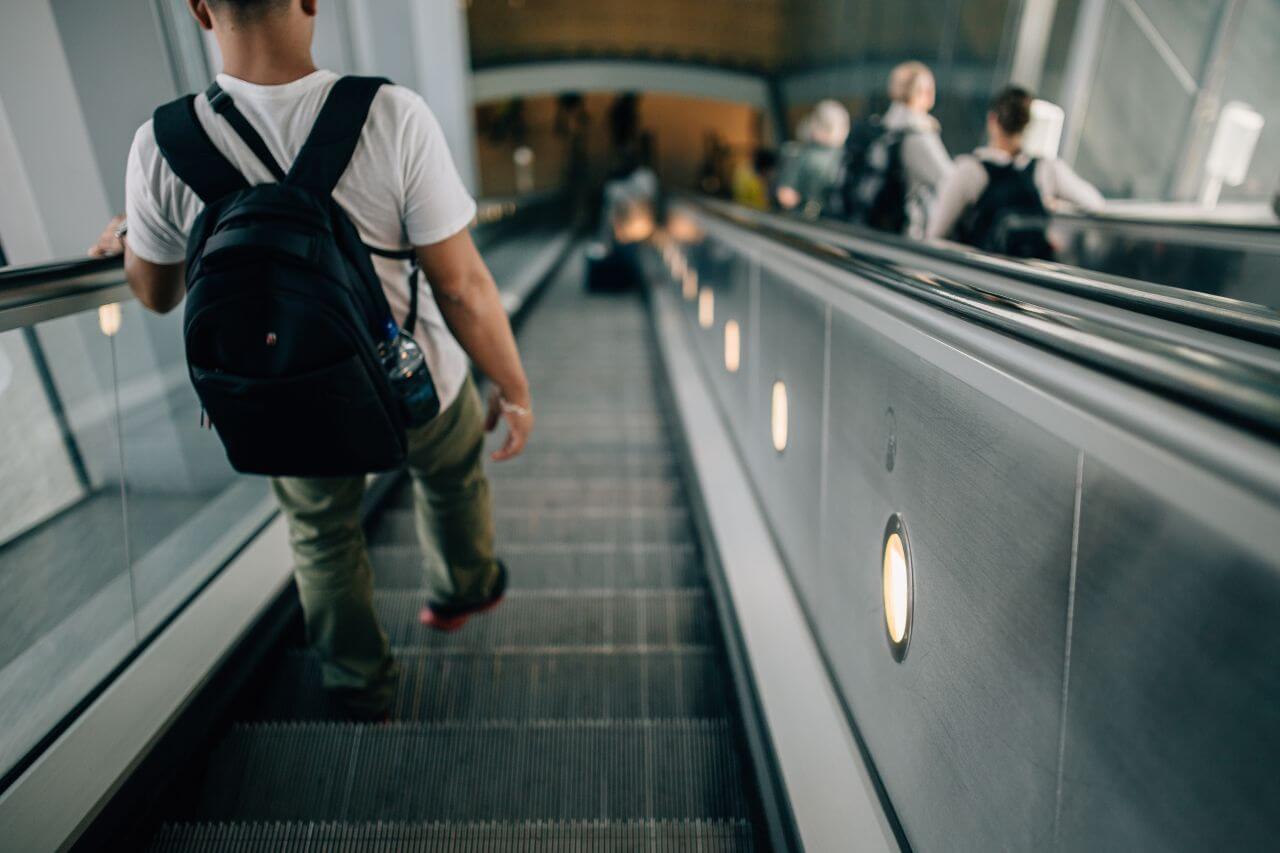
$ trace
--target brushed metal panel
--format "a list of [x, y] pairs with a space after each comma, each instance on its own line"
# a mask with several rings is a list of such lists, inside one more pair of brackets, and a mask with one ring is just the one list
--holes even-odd
[[1085, 471], [1068, 703], [1060, 838], [1065, 849], [1274, 849], [1280, 826], [1280, 556], [1263, 563], [1187, 514], [1169, 508], [1157, 493], [1089, 459]]
[[[700, 284], [712, 288], [715, 295], [713, 327], [709, 330], [700, 328], [697, 322], [696, 303], [686, 303], [686, 314], [698, 357], [724, 410], [732, 416], [745, 414], [749, 405], [749, 366], [758, 356], [751, 344], [752, 321], [750, 315], [750, 261], [722, 242], [713, 238], [706, 240], [705, 248], [698, 256]], [[730, 373], [725, 366], [724, 328], [727, 320], [738, 322], [740, 332], [740, 363], [737, 373]]]
[[[808, 600], [828, 657], [914, 850], [1043, 850], [1051, 841], [1078, 452], [1070, 445], [848, 316], [835, 316], [832, 331], [828, 485], [823, 520], [823, 575]], [[905, 517], [914, 570], [914, 616], [909, 649], [902, 664], [891, 658], [883, 620], [880, 566], [883, 531], [893, 511]]]
[[[788, 286], [767, 271], [762, 273], [757, 334], [759, 353], [753, 381], [757, 382], [755, 412], [742, 424], [730, 424], [738, 432], [752, 476], [797, 588], [813, 593], [818, 568], [819, 492], [821, 469], [822, 409], [825, 347], [825, 310], [822, 304]], [[774, 451], [770, 419], [773, 383], [785, 382], [788, 402], [788, 444], [783, 452]]]

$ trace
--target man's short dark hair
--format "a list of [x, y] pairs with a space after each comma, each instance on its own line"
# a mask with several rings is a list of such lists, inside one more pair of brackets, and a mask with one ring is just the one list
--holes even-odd
[[1009, 136], [1018, 136], [1025, 130], [1031, 119], [1031, 104], [1034, 96], [1025, 88], [1011, 84], [1000, 90], [992, 99], [989, 106], [990, 112], [994, 115], [999, 126]]
[[216, 10], [227, 9], [237, 20], [248, 21], [257, 20], [271, 12], [278, 11], [288, 6], [290, 0], [206, 0], [209, 6]]

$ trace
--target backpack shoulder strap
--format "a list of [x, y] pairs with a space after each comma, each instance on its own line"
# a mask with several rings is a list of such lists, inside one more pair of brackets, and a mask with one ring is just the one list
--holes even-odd
[[180, 180], [193, 190], [207, 205], [231, 193], [249, 186], [246, 180], [216, 147], [199, 121], [195, 111], [195, 95], [186, 95], [156, 109], [153, 115], [153, 127], [158, 147], [165, 160]]
[[271, 153], [262, 137], [235, 104], [233, 99], [216, 81], [211, 84], [206, 93], [211, 108], [231, 125], [232, 129], [251, 150], [255, 156], [271, 173], [277, 182], [284, 180], [285, 173]]
[[286, 182], [330, 195], [346, 169], [358, 143], [373, 100], [379, 88], [390, 83], [384, 78], [346, 76], [336, 82], [330, 92], [308, 137], [287, 176]]

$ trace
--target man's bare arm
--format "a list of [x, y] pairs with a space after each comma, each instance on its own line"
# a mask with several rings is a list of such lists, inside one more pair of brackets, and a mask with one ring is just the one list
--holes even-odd
[[163, 314], [168, 312], [180, 304], [185, 294], [184, 264], [155, 264], [136, 256], [116, 234], [124, 219], [118, 216], [111, 220], [96, 243], [88, 250], [91, 256], [99, 257], [123, 252], [126, 280], [137, 299], [148, 309]]
[[495, 282], [474, 244], [469, 231], [465, 230], [439, 243], [415, 247], [420, 263], [447, 324], [464, 349], [498, 389], [491, 400], [486, 428], [492, 429], [500, 416], [508, 423], [509, 434], [504, 446], [493, 455], [499, 461], [514, 457], [522, 451], [533, 428], [532, 404], [528, 384], [508, 318]]

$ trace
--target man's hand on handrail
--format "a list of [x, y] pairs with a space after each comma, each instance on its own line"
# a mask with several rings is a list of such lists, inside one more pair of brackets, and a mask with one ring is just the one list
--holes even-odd
[[88, 254], [92, 257], [105, 257], [123, 252], [126, 280], [137, 299], [147, 308], [161, 314], [166, 313], [180, 304], [185, 294], [183, 264], [156, 264], [139, 257], [129, 249], [122, 230], [125, 223], [125, 215], [116, 215], [111, 219], [98, 239], [89, 249]]
[[87, 254], [91, 257], [104, 257], [124, 252], [124, 244], [118, 232], [125, 222], [125, 216], [121, 214], [112, 217], [95, 243], [89, 247]]

